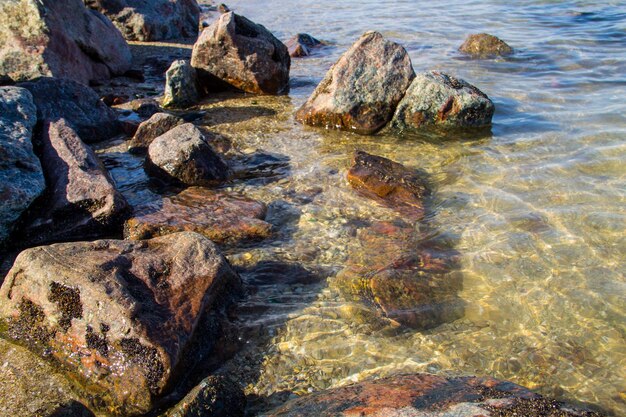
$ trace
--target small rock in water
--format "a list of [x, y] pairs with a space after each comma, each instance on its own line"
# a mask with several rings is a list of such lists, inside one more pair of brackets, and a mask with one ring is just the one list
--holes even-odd
[[142, 153], [146, 151], [152, 141], [156, 138], [164, 134], [175, 127], [184, 123], [183, 119], [168, 113], [156, 113], [151, 117], [139, 125], [133, 137], [129, 142], [128, 149], [130, 153]]
[[285, 44], [288, 49], [290, 57], [301, 57], [310, 55], [310, 50], [322, 44], [321, 42], [310, 35], [301, 33], [299, 33], [293, 37], [288, 40]]
[[138, 115], [143, 118], [148, 118], [161, 110], [159, 104], [155, 99], [149, 98], [142, 98], [136, 99], [121, 104], [116, 107], [123, 110], [129, 110], [134, 112]]
[[246, 404], [246, 397], [242, 390], [237, 383], [231, 381], [223, 376], [209, 376], [194, 388], [174, 407], [167, 412], [163, 417], [203, 417], [207, 416], [216, 417], [243, 417]]
[[392, 127], [399, 129], [418, 129], [430, 126], [449, 128], [472, 128], [490, 126], [495, 109], [493, 103], [487, 95], [474, 86], [465, 81], [437, 71], [430, 71], [416, 76], [396, 110], [391, 123]]
[[196, 70], [190, 65], [189, 61], [183, 60], [174, 61], [166, 73], [166, 82], [163, 100], [163, 106], [167, 107], [182, 108], [190, 106], [196, 103], [199, 97], [198, 92]]
[[304, 105], [296, 113], [296, 119], [304, 124], [351, 131], [364, 134], [372, 134], [386, 125], [415, 75], [409, 56], [403, 47], [387, 40], [379, 32], [367, 32], [347, 51], [340, 58], [328, 72]]
[[513, 49], [505, 42], [495, 36], [485, 33], [481, 33], [479, 34], [473, 34], [468, 36], [464, 43], [460, 46], [459, 51], [478, 58], [484, 58], [498, 56], [505, 56], [513, 54]]

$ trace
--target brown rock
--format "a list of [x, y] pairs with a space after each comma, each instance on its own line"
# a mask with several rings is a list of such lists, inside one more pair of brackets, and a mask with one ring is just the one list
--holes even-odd
[[233, 382], [222, 376], [209, 376], [194, 388], [174, 407], [162, 417], [243, 417], [246, 403], [246, 396], [236, 382]]
[[322, 45], [322, 42], [318, 40], [307, 34], [299, 33], [293, 37], [288, 40], [285, 44], [288, 49], [290, 57], [302, 57], [310, 55], [312, 49], [321, 45]]
[[415, 75], [408, 54], [402, 46], [387, 40], [378, 32], [367, 32], [337, 61], [307, 101], [296, 113], [296, 119], [304, 124], [351, 131], [364, 134], [371, 134], [382, 128], [390, 120], [397, 105], [401, 100]]
[[159, 136], [164, 134], [175, 127], [184, 123], [183, 119], [167, 113], [156, 113], [149, 119], [141, 123], [133, 137], [129, 142], [128, 149], [130, 153], [141, 153], [146, 151], [152, 141]]
[[191, 187], [170, 198], [165, 198], [157, 203], [135, 209], [135, 216], [126, 222], [125, 229], [125, 237], [134, 240], [144, 239], [182, 231], [191, 231], [199, 233], [218, 243], [231, 243], [245, 240], [262, 239], [268, 237], [271, 231], [271, 225], [265, 222], [266, 207], [263, 203], [241, 196], [231, 195], [198, 187]]
[[287, 49], [284, 44], [274, 37], [266, 28], [232, 12], [227, 12], [203, 31], [193, 48], [191, 64], [198, 72], [200, 84], [209, 90], [221, 88], [225, 84], [243, 91], [258, 94], [280, 94], [287, 91], [289, 78], [290, 58]]
[[143, 118], [148, 118], [161, 111], [160, 106], [158, 102], [154, 99], [150, 98], [139, 98], [141, 99], [136, 99], [117, 105], [117, 108], [132, 111], [136, 113]]
[[185, 232], [139, 242], [112, 240], [55, 244], [26, 250], [19, 255], [0, 289], [0, 316], [5, 322], [6, 335], [29, 345], [32, 350], [48, 355], [63, 365], [93, 401], [114, 414], [129, 415], [145, 414], [153, 407], [155, 399], [167, 392], [187, 365], [194, 351], [188, 351], [204, 312], [213, 308], [228, 286], [238, 287], [240, 279], [212, 242], [198, 234]]
[[485, 33], [481, 33], [479, 34], [473, 34], [468, 36], [464, 43], [460, 46], [459, 51], [478, 58], [483, 58], [497, 56], [505, 56], [513, 54], [513, 49], [506, 43], [500, 39], [492, 35]]

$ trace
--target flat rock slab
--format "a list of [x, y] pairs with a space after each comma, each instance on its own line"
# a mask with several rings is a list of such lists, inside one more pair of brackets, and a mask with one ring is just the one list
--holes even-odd
[[473, 34], [468, 36], [464, 43], [460, 46], [459, 51], [477, 58], [484, 58], [500, 56], [507, 56], [513, 54], [513, 49], [505, 42], [495, 36], [485, 33], [481, 33], [479, 34]]
[[7, 336], [26, 344], [34, 351], [52, 357], [68, 369], [73, 379], [80, 382], [95, 404], [103, 405], [121, 415], [145, 414], [153, 407], [155, 398], [163, 395], [188, 364], [188, 347], [193, 340], [196, 327], [204, 313], [212, 308], [229, 288], [236, 288], [241, 280], [211, 241], [199, 234], [184, 232], [139, 242], [114, 240], [55, 244], [26, 250], [20, 253], [0, 289], [0, 315]]
[[233, 243], [250, 240], [258, 240], [268, 237], [271, 232], [271, 225], [263, 220], [267, 210], [265, 204], [242, 196], [234, 195], [199, 187], [191, 187], [172, 197], [165, 197], [160, 202], [137, 208], [134, 217], [127, 221], [125, 227], [125, 237], [134, 240], [144, 239], [182, 231], [191, 231], [199, 233], [218, 243]]
[[386, 125], [391, 119], [395, 109], [415, 76], [409, 56], [403, 47], [385, 39], [379, 32], [367, 32], [346, 51], [328, 72], [304, 105], [296, 113], [296, 119], [304, 124], [332, 129], [340, 129], [365, 134], [372, 134]]

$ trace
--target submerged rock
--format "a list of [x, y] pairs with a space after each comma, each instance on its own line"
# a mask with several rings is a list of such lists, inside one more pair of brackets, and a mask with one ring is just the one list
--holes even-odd
[[227, 85], [246, 92], [260, 94], [278, 94], [286, 92], [289, 80], [290, 58], [286, 46], [275, 37], [266, 28], [232, 12], [227, 12], [203, 31], [193, 48], [191, 63], [197, 70], [202, 86], [209, 90], [219, 88]]
[[128, 149], [130, 153], [142, 153], [146, 151], [152, 141], [156, 138], [164, 134], [175, 127], [184, 123], [184, 120], [174, 115], [167, 113], [156, 113], [151, 117], [139, 125], [133, 137], [129, 142]]
[[97, 10], [107, 16], [119, 30], [126, 39], [136, 41], [155, 41], [197, 36], [199, 27], [200, 8], [195, 0], [86, 0], [85, 4], [91, 8]]
[[63, 118], [70, 123], [84, 142], [91, 143], [111, 138], [120, 132], [120, 126], [115, 112], [103, 103], [98, 95], [90, 88], [74, 81], [51, 78], [42, 78], [35, 81], [19, 84], [31, 92], [37, 108], [37, 116], [40, 121]]
[[241, 388], [235, 383], [222, 376], [209, 376], [188, 393], [178, 404], [166, 413], [164, 417], [203, 417], [207, 416], [216, 417], [243, 417], [246, 403], [246, 398]]
[[183, 60], [175, 60], [166, 73], [166, 81], [163, 102], [164, 107], [184, 108], [194, 104], [198, 101], [199, 96], [197, 86], [197, 81], [196, 70], [190, 65], [189, 61]]
[[113, 240], [89, 242], [64, 243], [28, 249], [20, 253], [0, 290], [0, 316], [5, 322], [6, 336], [26, 344], [36, 352], [45, 354], [62, 364], [82, 386], [93, 402], [123, 415], [143, 414], [151, 410], [156, 399], [168, 391], [189, 365], [189, 346], [193, 342], [196, 328], [205, 312], [211, 310], [229, 287], [236, 288], [241, 284], [239, 278], [211, 241], [196, 233], [179, 233], [140, 242]]
[[109, 20], [97, 12], [86, 8], [81, 0], [5, 0], [0, 3], [0, 76], [5, 75], [17, 82], [44, 76], [70, 79], [85, 84], [92, 80], [106, 79], [116, 75], [121, 75], [130, 68], [132, 55], [129, 48], [122, 36]]
[[460, 46], [459, 51], [478, 58], [484, 58], [498, 56], [505, 56], [513, 54], [513, 49], [505, 42], [495, 36], [485, 33], [481, 33], [479, 34], [473, 34], [468, 36], [464, 43]]
[[296, 119], [304, 124], [351, 131], [364, 134], [374, 133], [386, 125], [415, 75], [408, 54], [402, 46], [387, 40], [379, 32], [367, 32], [335, 63], [307, 101], [296, 113]]
[[228, 179], [231, 174], [228, 165], [210, 146], [204, 132], [189, 122], [172, 129], [153, 140], [148, 149], [148, 156], [145, 167], [148, 173], [163, 180], [190, 186], [194, 185], [207, 186], [215, 185]]
[[293, 37], [288, 40], [285, 44], [287, 46], [290, 57], [301, 57], [310, 55], [310, 50], [322, 44], [322, 42], [316, 39], [308, 34], [299, 33]]
[[35, 219], [23, 229], [23, 239], [31, 245], [54, 241], [93, 238], [103, 236], [121, 226], [127, 207], [126, 200], [116, 189], [108, 173], [92, 149], [83, 143], [66, 120], [60, 119], [53, 122], [45, 122], [42, 127], [41, 144], [41, 160], [48, 187]]
[[488, 417], [521, 416], [600, 417], [598, 413], [577, 409], [557, 401], [540, 396], [525, 388], [509, 382], [497, 380], [493, 378], [465, 377], [448, 378], [441, 376], [426, 374], [408, 374], [366, 381], [343, 387], [330, 389], [292, 400], [270, 413], [269, 417], [289, 417], [304, 416], [335, 417], [346, 416], [425, 417]]
[[418, 129], [430, 126], [435, 126], [449, 128], [468, 128], [489, 126], [495, 109], [493, 103], [487, 95], [474, 86], [463, 80], [435, 71], [431, 71], [416, 76], [396, 110], [391, 125], [399, 129]]
[[45, 181], [40, 161], [34, 153], [32, 141], [33, 129], [37, 121], [36, 108], [33, 102], [32, 96], [28, 90], [17, 87], [0, 87], [0, 234], [0, 247], [4, 244], [22, 214], [43, 192], [45, 188]]
[[137, 208], [134, 217], [127, 221], [125, 227], [125, 237], [133, 240], [144, 239], [182, 231], [192, 231], [202, 234], [217, 243], [229, 243], [267, 238], [271, 231], [271, 225], [264, 221], [267, 209], [263, 203], [241, 196], [233, 195], [198, 187], [191, 187], [170, 198], [164, 198], [157, 203]]

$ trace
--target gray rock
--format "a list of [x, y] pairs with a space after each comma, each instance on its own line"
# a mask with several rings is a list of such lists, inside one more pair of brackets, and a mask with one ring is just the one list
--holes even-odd
[[186, 123], [170, 130], [166, 133], [153, 140], [148, 149], [148, 157], [146, 161], [146, 170], [152, 175], [170, 182], [179, 183], [189, 186], [193, 185], [210, 186], [226, 180], [229, 176], [230, 172], [227, 164], [210, 146], [205, 135], [199, 128], [190, 123]]
[[382, 128], [391, 118], [395, 109], [415, 75], [408, 54], [402, 46], [387, 40], [378, 32], [367, 32], [347, 51], [340, 58], [328, 72], [304, 105], [296, 113], [296, 119], [304, 124], [351, 131], [364, 134], [371, 134]]
[[86, 84], [92, 80], [105, 79], [115, 75], [121, 75], [130, 68], [132, 56], [129, 47], [119, 32], [107, 18], [95, 11], [87, 9], [81, 0], [3, 0], [0, 4], [0, 75], [6, 75], [16, 82], [28, 80], [43, 76], [71, 79]]
[[224, 13], [213, 23], [203, 31], [193, 48], [191, 65], [198, 70], [198, 76], [203, 87], [208, 90], [223, 88], [227, 85], [246, 92], [261, 94], [278, 94], [286, 92], [289, 80], [290, 58], [286, 46], [275, 37], [266, 28], [232, 12]]
[[184, 108], [195, 104], [198, 100], [199, 96], [198, 94], [196, 70], [190, 65], [189, 61], [183, 60], [175, 60], [166, 73], [166, 82], [164, 96], [162, 103], [164, 107]]
[[138, 41], [154, 41], [198, 36], [200, 9], [195, 0], [85, 0], [86, 5], [106, 15], [121, 32], [126, 39]]
[[489, 97], [477, 88], [463, 80], [435, 71], [430, 71], [419, 75], [414, 79], [395, 112], [391, 125], [399, 129], [418, 129], [430, 126], [435, 126], [448, 128], [471, 127], [481, 127], [490, 125], [495, 108]]
[[33, 129], [37, 121], [36, 108], [33, 102], [32, 96], [28, 90], [17, 87], [0, 87], [0, 234], [0, 247], [4, 244], [22, 214], [45, 189], [45, 181], [40, 161], [34, 153], [32, 142]]
[[492, 35], [484, 33], [474, 34], [468, 36], [464, 43], [460, 46], [459, 51], [477, 58], [485, 58], [497, 56], [507, 56], [513, 54], [513, 49], [506, 43], [500, 39]]
[[59, 118], [64, 118], [73, 126], [82, 140], [87, 143], [91, 143], [111, 138], [120, 132], [120, 127], [116, 113], [102, 102], [97, 93], [90, 88], [75, 81], [44, 77], [35, 81], [23, 83], [19, 86], [26, 88], [32, 93], [34, 101], [37, 107], [37, 116], [39, 120], [55, 120]]
[[145, 152], [152, 141], [175, 127], [184, 123], [184, 120], [174, 115], [167, 113], [155, 113], [152, 117], [140, 124], [132, 139], [130, 141], [128, 147], [129, 152], [134, 153], [141, 153]]
[[166, 413], [164, 417], [203, 417], [207, 416], [216, 417], [243, 417], [246, 403], [246, 398], [241, 388], [235, 383], [222, 376], [209, 376], [188, 393], [178, 404]]

